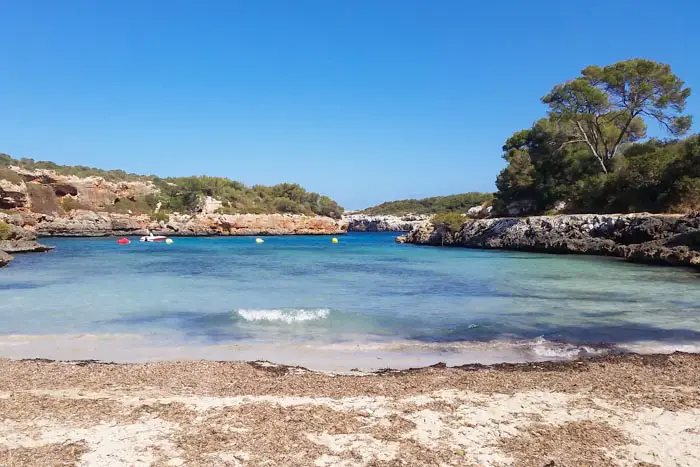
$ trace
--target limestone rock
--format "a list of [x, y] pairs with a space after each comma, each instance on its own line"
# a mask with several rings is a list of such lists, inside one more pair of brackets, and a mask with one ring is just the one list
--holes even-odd
[[427, 220], [430, 216], [425, 215], [385, 216], [370, 216], [363, 214], [356, 214], [353, 213], [343, 216], [343, 219], [348, 225], [347, 231], [364, 232], [380, 232], [384, 231], [397, 232], [404, 232], [409, 231], [419, 224]]
[[133, 215], [82, 210], [73, 210], [65, 215], [57, 216], [32, 213], [23, 213], [15, 216], [12, 223], [32, 226], [40, 236], [111, 236], [144, 235], [147, 229], [159, 234], [181, 236], [246, 235], [259, 235], [263, 234], [278, 235], [302, 234], [309, 235], [323, 235], [342, 234], [346, 232], [347, 226], [344, 222], [327, 217], [284, 214], [239, 214], [235, 215], [203, 214], [191, 215], [171, 214], [166, 222], [153, 221], [149, 215]]
[[214, 214], [223, 206], [222, 202], [213, 197], [209, 196], [205, 196], [201, 201], [199, 207], [199, 211], [204, 214]]
[[[82, 177], [58, 174], [51, 170], [38, 169], [30, 170], [12, 166], [8, 169], [24, 180], [20, 185], [14, 184], [9, 180], [5, 180], [0, 177], [0, 208], [8, 209], [36, 207], [35, 211], [50, 214], [61, 211], [59, 207], [59, 200], [66, 197], [72, 197], [77, 204], [89, 210], [98, 211], [113, 205], [119, 200], [124, 198], [134, 200], [159, 191], [151, 181], [134, 181], [110, 182], [101, 177]], [[53, 206], [53, 209], [42, 209], [42, 205]], [[28, 190], [27, 185], [33, 186], [34, 190]], [[32, 197], [41, 198], [36, 200], [32, 203]]]
[[7, 253], [1, 250], [0, 251], [0, 268], [6, 266], [12, 261], [13, 257]]
[[25, 207], [28, 203], [28, 196], [26, 184], [24, 182], [16, 183], [0, 178], [0, 209], [12, 209]]
[[32, 240], [8, 240], [4, 241], [0, 241], [0, 251], [4, 251], [6, 253], [17, 253], [40, 252], [46, 252], [54, 249], [56, 247], [44, 245]]
[[486, 218], [491, 214], [492, 210], [492, 206], [486, 206], [478, 205], [468, 209], [467, 214], [468, 217], [476, 219], [479, 218]]
[[628, 214], [624, 215], [576, 215], [536, 216], [524, 218], [502, 218], [471, 220], [465, 222], [457, 232], [435, 227], [427, 221], [406, 235], [405, 242], [426, 245], [460, 246], [471, 248], [488, 248], [558, 253], [569, 253], [618, 256], [632, 261], [674, 265], [695, 266], [700, 265], [700, 215], [679, 216], [673, 215]]

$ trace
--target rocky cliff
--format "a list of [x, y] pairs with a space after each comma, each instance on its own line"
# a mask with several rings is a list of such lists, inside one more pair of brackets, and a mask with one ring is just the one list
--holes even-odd
[[76, 208], [98, 211], [109, 209], [114, 211], [124, 205], [158, 191], [152, 181], [131, 181], [111, 182], [99, 177], [81, 177], [57, 174], [50, 170], [27, 170], [20, 167], [3, 168], [0, 174], [0, 210], [21, 210], [44, 214], [61, 214]]
[[362, 214], [355, 214], [351, 213], [343, 216], [343, 220], [347, 223], [347, 230], [357, 232], [380, 232], [384, 231], [399, 232], [406, 232], [411, 230], [420, 224], [426, 221], [431, 216], [423, 215], [417, 215], [395, 216], [388, 215], [382, 216], [370, 216]]
[[640, 214], [620, 215], [568, 215], [468, 220], [456, 233], [444, 228], [437, 229], [428, 222], [424, 222], [406, 235], [398, 237], [396, 241], [424, 245], [436, 245], [517, 250], [551, 253], [569, 253], [616, 256], [637, 262], [700, 267], [700, 214], [684, 216]]
[[80, 236], [143, 235], [147, 229], [166, 235], [230, 235], [341, 234], [346, 231], [346, 223], [329, 217], [283, 214], [239, 214], [231, 215], [215, 214], [223, 204], [211, 196], [203, 196], [198, 214], [191, 215], [158, 213], [159, 205], [156, 201], [159, 191], [152, 181], [143, 179], [113, 182], [100, 177], [82, 177], [58, 174], [51, 170], [29, 170], [16, 166], [0, 167], [0, 210], [0, 219], [16, 226], [29, 229], [41, 236]]
[[289, 234], [304, 235], [325, 235], [346, 233], [346, 226], [344, 222], [327, 217], [280, 214], [266, 214], [256, 215], [250, 214], [228, 215], [209, 214], [187, 215], [170, 214], [167, 220], [158, 221], [153, 219], [148, 215], [133, 215], [82, 210], [74, 210], [62, 216], [31, 213], [0, 214], [0, 220], [35, 231], [39, 236], [77, 236], [144, 235], [147, 228], [155, 233], [174, 236], [243, 235], [285, 235]]

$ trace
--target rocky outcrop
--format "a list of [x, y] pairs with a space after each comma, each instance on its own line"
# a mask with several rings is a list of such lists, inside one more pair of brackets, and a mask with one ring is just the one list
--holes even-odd
[[280, 214], [248, 214], [228, 215], [210, 214], [186, 215], [171, 214], [167, 221], [156, 221], [147, 215], [134, 216], [126, 214], [74, 210], [63, 216], [56, 216], [32, 213], [25, 213], [10, 215], [0, 214], [0, 221], [4, 215], [7, 222], [33, 229], [41, 236], [107, 236], [144, 235], [147, 228], [155, 233], [174, 236], [258, 235], [328, 235], [345, 233], [347, 226], [344, 222], [327, 217]]
[[123, 199], [136, 200], [159, 191], [151, 181], [132, 181], [110, 182], [101, 177], [84, 177], [61, 175], [49, 170], [29, 170], [13, 166], [2, 170], [5, 176], [10, 175], [11, 179], [0, 177], [0, 209], [21, 209], [49, 215], [60, 215], [76, 206], [95, 211], [100, 211], [113, 206]]
[[467, 216], [474, 219], [485, 218], [490, 216], [492, 211], [492, 206], [488, 206], [478, 205], [480, 206], [475, 206], [467, 210]]
[[348, 224], [347, 230], [357, 232], [380, 232], [384, 231], [397, 232], [406, 232], [411, 230], [421, 223], [426, 221], [431, 216], [422, 215], [388, 216], [369, 216], [362, 214], [350, 214], [343, 216], [343, 220]]
[[524, 218], [503, 218], [472, 220], [465, 222], [459, 231], [453, 232], [443, 228], [435, 228], [430, 222], [424, 222], [406, 235], [398, 238], [398, 242], [425, 245], [458, 246], [472, 248], [490, 248], [551, 253], [567, 253], [615, 256], [638, 262], [700, 267], [700, 214], [684, 216], [641, 214], [619, 215], [578, 215], [536, 216]]
[[4, 179], [0, 177], [0, 209], [11, 209], [23, 207], [28, 203], [28, 196], [26, 184], [21, 181], [12, 181]]
[[[14, 215], [0, 214], [0, 219], [17, 226], [29, 228], [41, 236], [81, 236], [142, 235], [148, 230], [167, 235], [232, 235], [341, 234], [346, 231], [346, 223], [328, 217], [278, 214], [262, 215], [250, 215], [246, 214], [230, 215], [217, 214], [223, 203], [210, 196], [203, 197], [196, 215], [171, 214], [167, 216], [134, 215], [130, 207], [145, 203], [148, 195], [156, 194], [159, 189], [150, 181], [135, 180], [116, 182], [111, 182], [101, 177], [84, 177], [60, 175], [51, 170], [30, 170], [12, 166], [0, 171], [0, 208], [14, 210]], [[12, 245], [20, 249], [29, 245]], [[159, 204], [153, 209], [156, 214], [159, 210]], [[142, 205], [139, 212], [144, 212]]]
[[0, 251], [0, 268], [7, 266], [13, 259], [13, 257], [7, 253], [1, 250]]
[[43, 245], [36, 241], [37, 236], [34, 230], [30, 228], [24, 228], [6, 221], [17, 221], [16, 216], [8, 216], [4, 214], [0, 214], [0, 221], [3, 227], [3, 233], [0, 239], [0, 266], [5, 266], [13, 259], [10, 253], [18, 253], [41, 252], [52, 250], [54, 247]]
[[7, 241], [0, 241], [0, 250], [1, 250], [7, 253], [18, 253], [41, 252], [45, 252], [54, 249], [54, 247], [41, 244], [36, 241], [30, 240], [9, 240]]

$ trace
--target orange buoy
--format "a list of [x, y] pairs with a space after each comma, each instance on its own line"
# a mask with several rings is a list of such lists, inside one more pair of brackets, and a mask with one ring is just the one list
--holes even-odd
[[121, 245], [125, 245], [130, 243], [130, 240], [126, 238], [121, 238], [116, 242]]

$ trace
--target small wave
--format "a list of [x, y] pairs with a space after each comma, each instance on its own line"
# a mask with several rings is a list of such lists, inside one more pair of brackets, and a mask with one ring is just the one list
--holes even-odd
[[533, 354], [539, 358], [566, 359], [571, 359], [580, 357], [605, 354], [610, 352], [610, 348], [578, 345], [562, 342], [550, 341], [542, 337], [539, 337], [526, 344], [531, 350]]
[[303, 309], [240, 309], [235, 312], [245, 321], [254, 322], [258, 321], [277, 322], [283, 322], [289, 324], [299, 322], [312, 321], [325, 319], [330, 315], [330, 310], [326, 309], [313, 309], [309, 310]]

